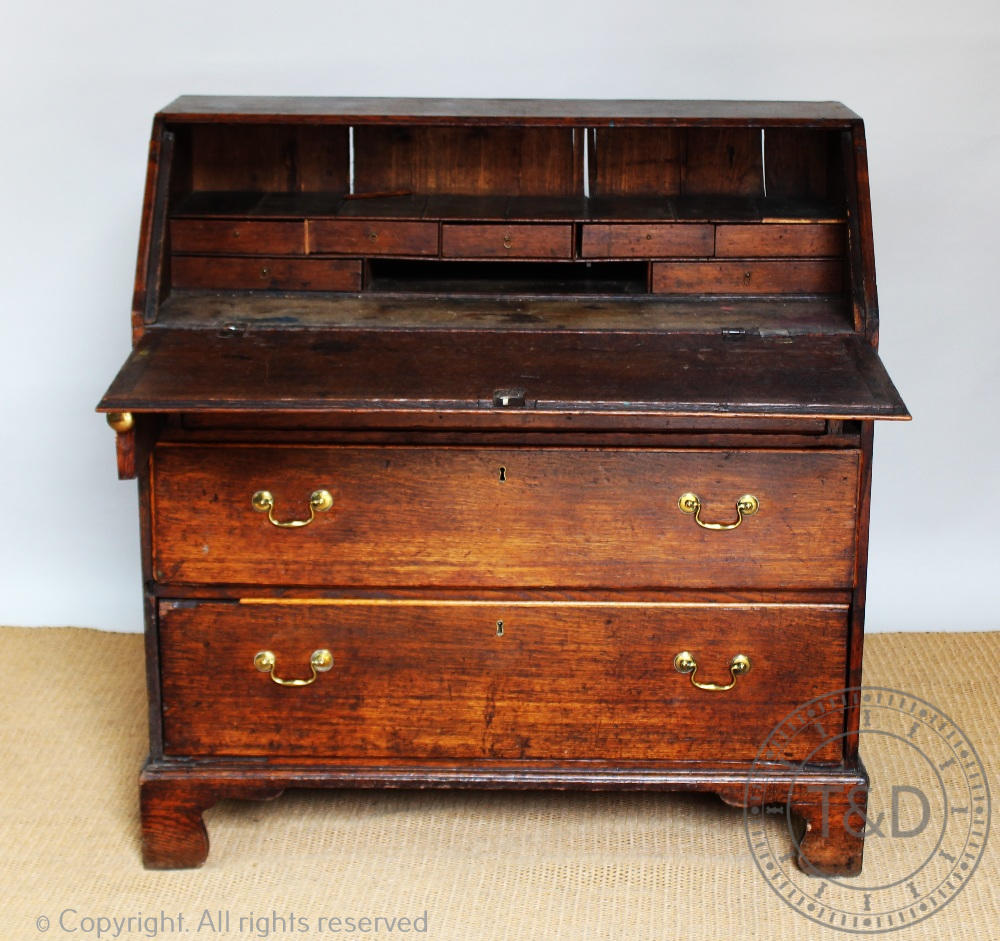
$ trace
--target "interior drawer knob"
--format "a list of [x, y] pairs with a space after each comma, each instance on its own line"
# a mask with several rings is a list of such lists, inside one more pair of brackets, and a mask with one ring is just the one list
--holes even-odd
[[317, 489], [310, 494], [309, 501], [309, 517], [304, 519], [281, 521], [274, 517], [275, 500], [271, 492], [267, 490], [258, 490], [251, 496], [251, 502], [254, 510], [267, 514], [268, 519], [274, 526], [282, 528], [296, 528], [305, 526], [314, 521], [317, 512], [326, 512], [333, 506], [333, 498], [329, 491], [324, 489]]
[[275, 674], [276, 664], [276, 656], [271, 650], [261, 650], [254, 656], [253, 663], [254, 667], [260, 672], [269, 674], [271, 680], [279, 686], [294, 687], [308, 686], [315, 682], [320, 673], [329, 671], [333, 665], [333, 657], [331, 651], [327, 649], [316, 649], [311, 655], [309, 660], [312, 676], [306, 679], [283, 679]]
[[746, 494], [739, 498], [736, 504], [737, 518], [733, 523], [715, 523], [703, 521], [700, 516], [702, 505], [700, 498], [692, 492], [686, 492], [679, 497], [678, 506], [682, 512], [694, 515], [695, 521], [702, 528], [715, 531], [722, 531], [736, 529], [743, 521], [744, 517], [756, 514], [759, 509], [759, 501], [754, 495]]
[[691, 684], [702, 690], [715, 691], [725, 691], [731, 689], [736, 685], [737, 677], [748, 673], [751, 665], [749, 658], [743, 654], [738, 654], [732, 657], [729, 664], [729, 669], [732, 679], [728, 684], [703, 683], [696, 680], [695, 675], [698, 669], [698, 665], [693, 655], [687, 651], [682, 651], [676, 655], [673, 662], [678, 673], [690, 675]]

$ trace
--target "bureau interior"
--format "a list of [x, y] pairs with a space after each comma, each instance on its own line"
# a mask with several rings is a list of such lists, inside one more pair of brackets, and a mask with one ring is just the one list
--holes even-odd
[[[168, 123], [161, 160], [169, 165], [166, 219], [161, 224], [156, 284], [147, 301], [145, 323], [169, 322], [176, 309], [191, 323], [201, 304], [207, 322], [223, 293], [238, 298], [243, 320], [272, 316], [276, 297], [321, 297], [333, 324], [351, 320], [342, 300], [367, 294], [461, 294], [501, 298], [583, 294], [606, 297], [618, 322], [641, 326], [649, 308], [620, 302], [645, 297], [682, 306], [693, 297], [726, 298], [739, 299], [813, 301], [811, 323], [818, 332], [858, 327], [851, 286], [856, 280], [850, 212], [849, 131], [819, 127], [747, 126], [430, 125], [383, 122], [343, 124]], [[687, 313], [686, 323], [697, 330], [698, 321]]]

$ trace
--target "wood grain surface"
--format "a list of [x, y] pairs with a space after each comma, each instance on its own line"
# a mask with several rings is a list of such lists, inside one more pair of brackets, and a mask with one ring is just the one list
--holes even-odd
[[[489, 425], [537, 411], [572, 414], [742, 415], [841, 418], [907, 418], [908, 413], [876, 353], [863, 339], [855, 336], [731, 337], [716, 335], [605, 332], [581, 333], [522, 330], [280, 330], [270, 326], [231, 332], [180, 330], [150, 332], [130, 356], [98, 407], [105, 411], [313, 410], [378, 413], [425, 414], [465, 412], [470, 422]], [[527, 406], [521, 411], [493, 408], [493, 393], [504, 388], [523, 388]]]
[[389, 220], [364, 221], [360, 220], [308, 220], [309, 251], [315, 253], [377, 255], [438, 255], [438, 225], [433, 222], [413, 222]]
[[845, 227], [840, 224], [768, 224], [755, 225], [719, 225], [716, 229], [715, 254], [720, 257], [839, 256], [843, 254], [845, 242]]
[[688, 256], [699, 257], [712, 256], [714, 249], [715, 233], [713, 225], [693, 224], [591, 224], [582, 226], [581, 256], [599, 258], [624, 257], [653, 257]]
[[[795, 706], [827, 691], [845, 667], [846, 607], [713, 605], [642, 607], [487, 604], [483, 605], [389, 604], [299, 605], [160, 602], [165, 752], [174, 755], [247, 755], [466, 758], [754, 760], [769, 733]], [[280, 687], [252, 665], [257, 651], [272, 650], [281, 679], [309, 678], [309, 654], [321, 647], [333, 652], [334, 667], [308, 687]], [[673, 667], [673, 657], [684, 649], [697, 657], [699, 682], [729, 683], [729, 659], [741, 652], [751, 659], [751, 669], [726, 692], [699, 690]], [[818, 730], [797, 735], [783, 760], [838, 761], [836, 742], [816, 750], [830, 734]]]
[[[353, 585], [579, 587], [839, 588], [853, 584], [858, 451], [705, 451], [396, 447], [160, 447], [153, 458], [155, 577], [164, 583], [211, 582], [271, 585]], [[333, 508], [300, 529], [279, 529], [251, 507], [250, 496], [259, 489], [272, 492], [278, 521], [307, 518], [309, 495], [319, 487], [333, 494]], [[761, 510], [731, 531], [707, 531], [677, 507], [678, 497], [689, 490], [702, 497], [704, 521], [728, 523], [736, 519], [736, 501], [747, 492], [758, 498]]]
[[492, 258], [571, 258], [573, 253], [572, 236], [572, 226], [551, 224], [535, 225], [510, 224], [498, 225], [454, 224], [442, 224], [442, 256], [447, 257]]
[[259, 256], [255, 257], [228, 257], [193, 255], [174, 255], [171, 261], [173, 286], [181, 289], [248, 290], [341, 291], [360, 291], [362, 262], [356, 259], [320, 259]]
[[844, 267], [841, 259], [803, 260], [763, 260], [752, 258], [735, 261], [708, 261], [656, 262], [652, 263], [652, 289], [654, 293], [701, 294], [836, 294], [844, 291]]

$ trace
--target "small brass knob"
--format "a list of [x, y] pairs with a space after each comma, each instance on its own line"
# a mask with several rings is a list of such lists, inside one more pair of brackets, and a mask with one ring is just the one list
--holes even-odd
[[134, 417], [132, 413], [127, 411], [109, 412], [106, 416], [106, 420], [108, 424], [115, 432], [120, 434], [131, 430], [134, 426]]

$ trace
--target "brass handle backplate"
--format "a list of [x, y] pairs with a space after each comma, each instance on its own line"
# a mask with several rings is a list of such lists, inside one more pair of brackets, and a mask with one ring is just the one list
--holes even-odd
[[729, 669], [732, 679], [728, 684], [703, 683], [696, 680], [695, 676], [698, 665], [693, 655], [687, 651], [682, 651], [676, 655], [673, 662], [677, 672], [689, 675], [692, 685], [699, 689], [711, 691], [725, 691], [734, 688], [738, 676], [746, 674], [750, 669], [750, 659], [744, 654], [738, 654], [732, 657], [729, 664]]
[[700, 517], [702, 503], [699, 497], [692, 492], [685, 492], [678, 498], [678, 507], [682, 512], [694, 515], [695, 521], [702, 528], [714, 531], [722, 531], [736, 529], [743, 521], [744, 517], [756, 514], [760, 507], [758, 499], [753, 494], [745, 494], [736, 502], [737, 519], [731, 523], [713, 523], [703, 521]]
[[296, 528], [305, 526], [314, 521], [317, 512], [326, 512], [333, 506], [333, 498], [329, 491], [322, 489], [317, 489], [310, 494], [309, 501], [309, 509], [310, 513], [308, 519], [283, 521], [276, 519], [274, 515], [275, 500], [271, 492], [267, 490], [259, 490], [252, 494], [251, 501], [253, 509], [260, 512], [266, 512], [269, 522], [279, 528]]
[[333, 665], [333, 657], [331, 651], [327, 649], [316, 649], [310, 656], [311, 677], [306, 679], [282, 679], [275, 674], [276, 664], [276, 656], [271, 650], [261, 650], [253, 657], [253, 665], [260, 672], [267, 673], [275, 684], [287, 687], [300, 687], [310, 685], [316, 681], [319, 673], [330, 671]]

